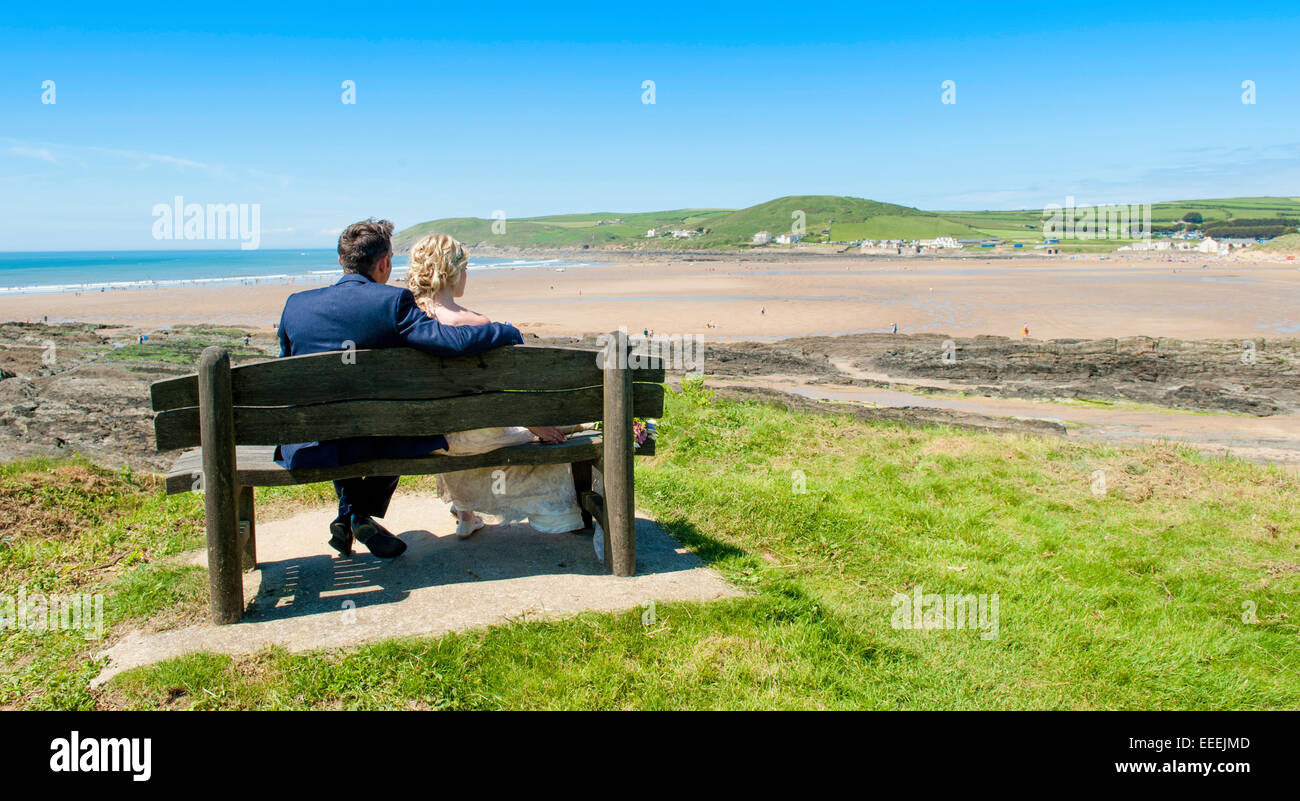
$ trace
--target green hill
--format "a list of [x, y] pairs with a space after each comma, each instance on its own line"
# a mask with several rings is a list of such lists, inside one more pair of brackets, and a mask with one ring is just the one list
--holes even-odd
[[814, 240], [850, 241], [863, 238], [916, 238], [940, 235], [979, 236], [979, 232], [967, 226], [947, 220], [934, 213], [892, 204], [852, 197], [830, 196], [789, 196], [733, 212], [713, 220], [709, 232], [690, 245], [726, 247], [749, 243], [756, 232], [765, 230], [774, 235], [791, 232], [801, 213], [807, 238]]
[[[1191, 200], [1152, 203], [1151, 222], [1154, 230], [1174, 229], [1187, 214], [1198, 213], [1206, 224], [1237, 220], [1280, 219], [1293, 221], [1300, 220], [1300, 198], [1288, 197], [1241, 197], [1217, 199]], [[935, 213], [947, 219], [975, 227], [991, 235], [1012, 240], [1026, 240], [1039, 237], [1043, 220], [1042, 210], [1033, 209], [1004, 211], [940, 211]]]
[[[501, 220], [476, 218], [448, 218], [421, 223], [398, 232], [394, 237], [395, 248], [400, 252], [408, 249], [420, 238], [431, 233], [446, 233], [467, 244], [483, 243], [495, 246], [572, 248], [585, 246], [596, 247], [636, 243], [650, 228], [698, 228], [707, 225], [714, 218], [731, 214], [730, 210], [706, 209], [684, 209], [671, 211], [623, 214], [615, 213], [575, 214]], [[504, 222], [504, 233], [493, 232], [493, 223]]]
[[[931, 238], [936, 236], [981, 237], [986, 233], [932, 212], [860, 198], [836, 196], [787, 196], [741, 210], [695, 209], [630, 214], [610, 213], [558, 215], [505, 220], [504, 233], [493, 232], [494, 220], [478, 218], [450, 218], [421, 223], [397, 233], [394, 244], [400, 252], [428, 233], [445, 233], [469, 244], [527, 247], [651, 247], [657, 249], [725, 248], [749, 245], [754, 234], [765, 229], [774, 236], [792, 231], [801, 220], [808, 240], [850, 241], [863, 238]], [[674, 238], [663, 233], [675, 229], [698, 231], [698, 237]], [[644, 235], [653, 228], [661, 235], [650, 239]]]
[[1259, 250], [1282, 252], [1296, 252], [1300, 253], [1300, 233], [1295, 233], [1278, 237], [1267, 242], [1262, 243], [1256, 246]]
[[[765, 230], [774, 236], [792, 231], [801, 211], [806, 241], [850, 242], [862, 239], [926, 239], [942, 236], [965, 238], [997, 237], [1008, 241], [1031, 242], [1041, 240], [1043, 213], [1040, 209], [997, 211], [929, 211], [855, 197], [806, 195], [783, 197], [743, 209], [687, 209], [639, 213], [593, 213], [557, 215], [506, 220], [504, 233], [493, 232], [494, 220], [479, 218], [448, 218], [421, 223], [397, 233], [394, 245], [402, 252], [427, 233], [447, 233], [468, 244], [545, 248], [622, 248], [679, 249], [748, 247], [755, 233]], [[1237, 220], [1300, 220], [1300, 197], [1244, 197], [1164, 202], [1152, 205], [1152, 227], [1157, 230], [1175, 228], [1186, 214], [1199, 213], [1206, 224]], [[691, 238], [675, 238], [663, 233], [676, 228], [699, 232]], [[646, 238], [649, 229], [655, 229], [660, 236]]]

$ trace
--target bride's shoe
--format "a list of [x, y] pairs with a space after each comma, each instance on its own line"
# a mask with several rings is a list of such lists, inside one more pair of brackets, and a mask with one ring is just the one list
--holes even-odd
[[459, 520], [456, 532], [457, 539], [466, 539], [473, 535], [476, 531], [484, 527], [485, 523], [483, 519], [475, 514], [470, 520]]

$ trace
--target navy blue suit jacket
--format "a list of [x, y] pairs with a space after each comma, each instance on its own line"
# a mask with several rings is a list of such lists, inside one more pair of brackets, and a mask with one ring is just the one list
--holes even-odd
[[[523, 343], [519, 330], [508, 324], [493, 323], [481, 326], [444, 326], [420, 310], [408, 290], [377, 283], [363, 274], [346, 274], [332, 286], [292, 294], [287, 300], [279, 326], [281, 357], [344, 350], [349, 340], [356, 349], [411, 347], [442, 357], [470, 355], [507, 345]], [[275, 460], [289, 469], [314, 469], [334, 467], [374, 459], [415, 457], [447, 446], [444, 437], [440, 435], [429, 437], [369, 437], [279, 445]]]

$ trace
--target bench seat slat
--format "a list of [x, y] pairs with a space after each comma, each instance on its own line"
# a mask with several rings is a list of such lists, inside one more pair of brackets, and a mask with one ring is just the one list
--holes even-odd
[[[371, 475], [426, 475], [483, 467], [518, 465], [564, 464], [600, 458], [603, 440], [598, 433], [578, 434], [559, 444], [526, 444], [468, 456], [431, 455], [414, 458], [368, 461], [336, 468], [313, 470], [287, 470], [273, 461], [274, 446], [238, 446], [236, 450], [236, 484], [243, 486], [289, 486]], [[184, 452], [167, 473], [166, 490], [169, 495], [195, 490], [202, 470], [201, 450], [195, 449]]]
[[[288, 407], [234, 407], [235, 442], [240, 445], [270, 445], [365, 436], [398, 436], [469, 430], [485, 427], [563, 425], [603, 419], [603, 395], [600, 387], [556, 392], [507, 392], [419, 401], [352, 401]], [[191, 408], [160, 412], [155, 419], [156, 449], [162, 451], [199, 446], [199, 409]], [[645, 418], [662, 416], [664, 390], [661, 384], [634, 384], [634, 413]]]
[[[559, 390], [602, 385], [602, 374], [597, 359], [598, 350], [549, 346], [518, 346], [496, 349], [474, 356], [445, 359], [408, 348], [339, 351], [254, 362], [231, 368], [233, 402], [237, 406], [276, 406], [350, 400], [408, 400], [441, 398], [504, 390]], [[154, 412], [198, 406], [197, 376], [191, 375], [156, 382], [149, 388]], [[664, 382], [663, 359], [646, 357], [632, 366], [635, 382]]]

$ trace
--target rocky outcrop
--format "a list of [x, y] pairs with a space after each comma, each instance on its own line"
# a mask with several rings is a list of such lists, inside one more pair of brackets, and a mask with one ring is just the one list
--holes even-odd
[[[889, 386], [891, 380], [923, 384], [929, 381], [990, 396], [1029, 398], [1068, 398], [1135, 401], [1183, 409], [1263, 415], [1300, 412], [1300, 340], [1183, 340], [1140, 337], [1094, 340], [1016, 340], [1004, 337], [949, 338], [942, 335], [897, 335], [868, 334], [788, 339], [777, 343], [709, 343], [706, 349], [706, 372], [721, 376], [792, 375], [869, 386]], [[847, 372], [838, 369], [831, 359], [848, 362], [852, 369]]]

